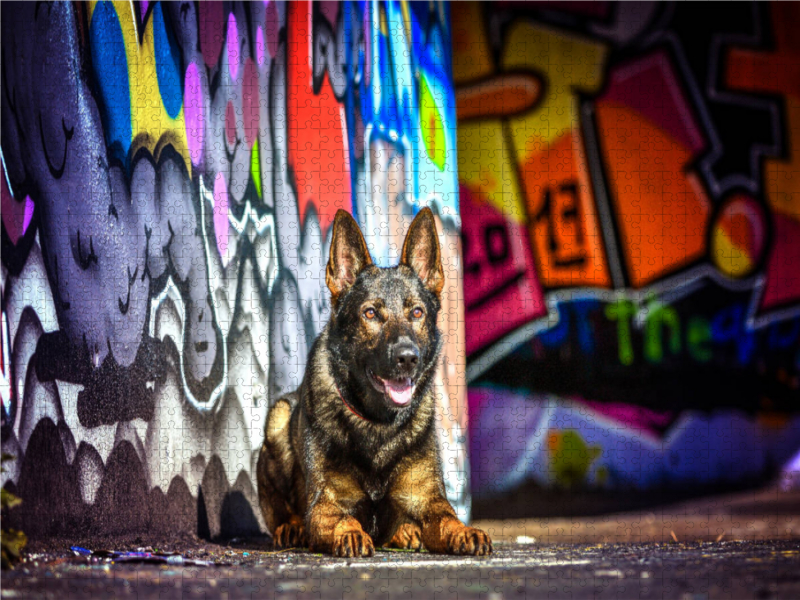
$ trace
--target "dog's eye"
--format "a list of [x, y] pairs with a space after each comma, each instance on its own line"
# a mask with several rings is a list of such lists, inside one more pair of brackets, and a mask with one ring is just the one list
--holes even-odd
[[419, 319], [422, 318], [423, 314], [424, 314], [422, 308], [418, 307], [417, 307], [412, 310], [412, 315], [415, 319]]
[[376, 317], [376, 313], [375, 309], [371, 308], [369, 308], [364, 311], [364, 317], [368, 320], [372, 320]]

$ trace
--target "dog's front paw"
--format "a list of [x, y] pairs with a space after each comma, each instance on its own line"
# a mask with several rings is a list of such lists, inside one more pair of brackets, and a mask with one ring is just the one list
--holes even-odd
[[394, 548], [420, 551], [423, 545], [420, 528], [416, 525], [409, 523], [405, 523], [399, 526], [388, 545], [389, 548]]
[[303, 547], [307, 547], [307, 540], [305, 532], [305, 528], [302, 523], [290, 522], [277, 527], [273, 535], [273, 542], [276, 549], [281, 549]]
[[493, 547], [490, 537], [482, 530], [462, 525], [461, 527], [454, 529], [446, 541], [447, 547], [447, 552], [451, 554], [464, 555], [485, 556], [493, 553]]
[[374, 545], [372, 540], [369, 535], [362, 530], [350, 530], [343, 533], [335, 535], [333, 542], [332, 555], [339, 557], [369, 557], [374, 555]]

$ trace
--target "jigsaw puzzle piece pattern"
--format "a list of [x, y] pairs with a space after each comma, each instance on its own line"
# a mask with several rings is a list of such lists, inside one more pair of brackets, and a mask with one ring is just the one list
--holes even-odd
[[[137, 491], [135, 526], [165, 500], [210, 533], [258, 527], [253, 471], [271, 401], [300, 384], [309, 346], [327, 321], [330, 303], [324, 279], [333, 213], [344, 207], [356, 216], [380, 265], [396, 263], [403, 234], [417, 211], [429, 205], [436, 214], [447, 277], [441, 327], [449, 334], [436, 384], [441, 398], [440, 437], [450, 497], [466, 519], [469, 507], [460, 258], [455, 122], [448, 7], [445, 3], [221, 3], [103, 2], [3, 6], [4, 53], [2, 219], [3, 448], [20, 457], [15, 469], [3, 475], [3, 483], [24, 488], [26, 497], [38, 497], [48, 476], [66, 482], [64, 511], [99, 516], [92, 506], [111, 484], [108, 470], [130, 466]], [[47, 461], [63, 472], [40, 471]], [[102, 513], [110, 528], [120, 520]], [[27, 519], [41, 506], [32, 500]]]
[[[452, 12], [466, 310], [467, 371], [474, 494], [483, 500], [532, 480], [541, 486], [620, 488], [739, 480], [766, 475], [769, 464], [784, 464], [800, 446], [795, 401], [800, 384], [797, 357], [800, 323], [796, 278], [789, 272], [800, 245], [791, 232], [799, 220], [794, 190], [797, 153], [792, 151], [799, 53], [787, 24], [797, 22], [797, 8], [779, 4], [745, 5], [725, 15], [682, 6], [660, 21], [658, 5], [551, 5], [510, 2], [465, 4]], [[745, 46], [733, 41], [740, 33], [749, 40]]]

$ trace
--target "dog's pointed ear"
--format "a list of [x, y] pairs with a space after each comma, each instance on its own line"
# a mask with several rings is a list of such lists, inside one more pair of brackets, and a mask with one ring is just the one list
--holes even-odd
[[326, 271], [326, 282], [331, 294], [334, 305], [338, 297], [352, 285], [361, 271], [373, 263], [363, 236], [356, 222], [348, 212], [340, 209], [335, 215], [329, 259]]
[[413, 269], [428, 289], [439, 297], [444, 285], [444, 274], [441, 262], [441, 254], [433, 212], [427, 207], [420, 211], [410, 226], [405, 239], [401, 255], [401, 263]]

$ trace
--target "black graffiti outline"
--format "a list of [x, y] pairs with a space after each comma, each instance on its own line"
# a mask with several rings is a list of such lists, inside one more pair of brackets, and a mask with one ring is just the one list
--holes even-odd
[[[130, 307], [130, 298], [132, 286], [135, 281], [138, 274], [139, 267], [137, 265], [136, 269], [132, 275], [130, 271], [130, 267], [128, 264], [127, 268], [128, 280], [128, 287], [126, 300], [123, 305], [122, 299], [118, 297], [118, 306], [121, 314], [126, 315]], [[109, 353], [111, 350], [109, 342]]]
[[[54, 264], [54, 270], [55, 288], [56, 294], [53, 295], [57, 301], [61, 306], [63, 310], [69, 310], [71, 307], [71, 303], [63, 299], [60, 288], [58, 262], [58, 254], [54, 252], [53, 256]], [[85, 332], [84, 335], [85, 338]]]
[[77, 243], [73, 244], [71, 243], [74, 261], [79, 265], [82, 270], [88, 270], [92, 263], [97, 264], [98, 262], [98, 258], [93, 247], [93, 240], [91, 234], [89, 237], [89, 253], [84, 258], [81, 241], [80, 230], [79, 228], [77, 231]]
[[63, 176], [66, 166], [68, 150], [68, 144], [74, 135], [74, 126], [69, 129], [66, 126], [64, 117], [62, 115], [62, 127], [65, 137], [64, 155], [60, 169], [55, 167], [54, 167], [48, 153], [43, 130], [42, 119], [42, 113], [39, 112], [38, 121], [39, 119], [39, 125], [40, 137], [44, 156], [49, 170], [54, 179], [59, 179]]
[[502, 295], [509, 289], [518, 284], [527, 274], [523, 271], [518, 271], [517, 273], [482, 297], [474, 301], [466, 306], [466, 312], [468, 313], [474, 311]]
[[[510, 242], [507, 229], [504, 225], [496, 224], [484, 226], [484, 244], [486, 248], [488, 261], [493, 266], [504, 262], [510, 257]], [[498, 233], [502, 242], [502, 252], [498, 254], [493, 252], [492, 239]]]
[[38, 17], [39, 9], [43, 5], [47, 7], [48, 11], [48, 16], [50, 16], [54, 2], [52, 0], [48, 1], [44, 0], [40, 0], [36, 2], [34, 15], [34, 19], [38, 21]]
[[[499, 224], [491, 224], [483, 227], [483, 238], [488, 264], [493, 267], [498, 264], [505, 263], [511, 256], [511, 247], [507, 227]], [[517, 270], [514, 274], [482, 296], [466, 305], [466, 312], [468, 313], [476, 310], [506, 293], [510, 289], [519, 284], [526, 276], [525, 270]], [[483, 267], [487, 263], [480, 260], [469, 261], [469, 256], [473, 253], [469, 251], [471, 238], [462, 230], [460, 234], [462, 245], [462, 255], [464, 263], [464, 272], [474, 277], [478, 277]], [[504, 242], [502, 254], [493, 254], [491, 243], [492, 236], [501, 231]]]
[[[584, 267], [588, 259], [586, 250], [584, 246], [585, 238], [582, 221], [580, 219], [580, 197], [576, 180], [571, 179], [556, 186], [548, 185], [544, 186], [542, 206], [532, 217], [533, 225], [538, 226], [543, 220], [547, 229], [547, 249], [555, 267], [561, 268]], [[567, 257], [560, 256], [560, 252], [563, 248], [554, 219], [559, 215], [563, 218], [569, 217], [575, 220], [575, 240], [579, 248]], [[560, 211], [556, 212], [554, 187], [559, 194], [569, 195], [574, 201], [567, 209], [562, 207]]]
[[181, 5], [180, 10], [181, 20], [185, 20], [186, 16], [185, 16], [191, 9], [191, 3], [189, 2], [182, 2]]

